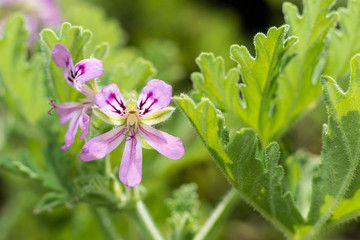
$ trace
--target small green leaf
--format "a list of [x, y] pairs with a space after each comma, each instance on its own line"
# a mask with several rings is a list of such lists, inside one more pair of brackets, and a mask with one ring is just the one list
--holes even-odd
[[240, 105], [240, 98], [238, 93], [239, 91], [238, 85], [239, 77], [237, 70], [233, 67], [227, 74], [225, 71], [224, 60], [220, 57], [216, 57], [211, 53], [202, 53], [196, 60], [201, 72], [196, 72], [191, 75], [191, 78], [193, 82], [194, 88], [200, 93], [211, 99], [217, 107], [225, 111], [230, 111], [235, 113], [239, 111]]
[[167, 107], [163, 109], [158, 111], [155, 113], [144, 117], [138, 120], [142, 123], [148, 125], [154, 125], [167, 120], [167, 118], [168, 120], [174, 111], [176, 109], [172, 107]]
[[195, 184], [187, 184], [182, 186], [173, 193], [173, 197], [167, 200], [166, 203], [171, 212], [171, 217], [167, 221], [170, 226], [171, 231], [169, 235], [169, 239], [192, 239], [199, 227], [198, 225], [199, 217], [199, 210], [200, 202], [198, 198], [198, 194], [196, 193], [197, 187]]
[[48, 212], [52, 211], [55, 208], [64, 206], [71, 207], [72, 205], [69, 201], [69, 195], [68, 197], [65, 193], [59, 192], [49, 192], [44, 195], [36, 206], [34, 210], [34, 213], [37, 214], [47, 211]]
[[92, 54], [90, 55], [93, 57], [99, 59], [103, 59], [108, 55], [109, 51], [109, 44], [107, 43], [104, 43], [97, 45], [94, 50]]
[[0, 157], [0, 167], [17, 174], [36, 180], [42, 180], [43, 174], [42, 170], [37, 166], [35, 164], [32, 159], [30, 159], [28, 154], [27, 153], [21, 152], [18, 156], [2, 155]]

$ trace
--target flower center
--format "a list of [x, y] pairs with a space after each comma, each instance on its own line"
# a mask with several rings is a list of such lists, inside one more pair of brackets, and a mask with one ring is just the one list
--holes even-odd
[[127, 114], [127, 126], [126, 126], [129, 138], [130, 137], [134, 137], [136, 134], [138, 130], [138, 110], [136, 106], [132, 108], [130, 108], [132, 104], [131, 103], [129, 108], [129, 103], [127, 106], [126, 116]]

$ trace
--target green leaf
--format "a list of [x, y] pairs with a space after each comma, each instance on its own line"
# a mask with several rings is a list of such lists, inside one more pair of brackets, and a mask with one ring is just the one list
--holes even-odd
[[309, 218], [309, 224], [314, 225], [313, 230], [309, 232], [309, 236], [328, 227], [345, 221], [360, 215], [360, 207], [359, 203], [360, 197], [360, 159], [360, 99], [359, 95], [360, 89], [360, 55], [356, 55], [351, 62], [351, 75], [350, 86], [347, 92], [344, 93], [334, 80], [329, 77], [322, 77], [321, 82], [323, 89], [324, 100], [327, 107], [329, 116], [328, 121], [328, 125], [324, 125], [323, 136], [322, 163], [318, 172], [318, 176], [314, 179], [313, 186], [312, 203]]
[[230, 111], [236, 114], [240, 109], [240, 101], [238, 83], [239, 79], [239, 75], [236, 69], [232, 68], [227, 74], [225, 71], [224, 60], [220, 57], [216, 57], [211, 53], [203, 53], [195, 60], [201, 71], [202, 72], [196, 72], [191, 75], [194, 87], [199, 93], [194, 94], [202, 94], [209, 98], [217, 107], [224, 111]]
[[36, 180], [42, 180], [42, 170], [37, 166], [35, 164], [29, 157], [27, 153], [22, 152], [16, 156], [6, 155], [1, 155], [0, 158], [0, 167], [17, 174], [28, 177], [28, 178]]
[[307, 216], [310, 208], [312, 191], [312, 179], [315, 174], [320, 163], [320, 156], [311, 154], [302, 150], [298, 150], [295, 154], [288, 157], [285, 162], [285, 167], [286, 173], [285, 180], [286, 188], [291, 192], [294, 197], [296, 205], [301, 212], [302, 216]]
[[360, 52], [360, 0], [349, 0], [348, 3], [347, 8], [342, 8], [338, 10], [340, 19], [339, 20], [339, 29], [335, 29], [329, 34], [330, 44], [328, 52], [328, 58], [326, 67], [324, 73], [337, 79], [342, 83], [347, 80], [350, 73], [350, 68], [349, 63], [351, 59], [356, 53]]
[[53, 211], [54, 208], [65, 206], [70, 207], [73, 205], [70, 203], [70, 197], [64, 193], [62, 192], [47, 192], [41, 199], [36, 206], [33, 213], [38, 214], [46, 211], [48, 212]]
[[28, 152], [22, 151], [17, 154], [13, 155], [8, 154], [8, 155], [4, 154], [0, 155], [0, 167], [15, 174], [34, 180], [41, 182], [44, 187], [48, 189], [56, 190], [58, 191], [63, 189], [59, 183], [50, 172], [46, 172], [38, 166]]
[[196, 233], [199, 227], [198, 224], [200, 214], [199, 213], [199, 209], [200, 203], [199, 198], [197, 192], [197, 184], [187, 184], [183, 185], [173, 193], [173, 198], [167, 199], [166, 204], [171, 212], [171, 217], [166, 220], [170, 226], [171, 231], [167, 239], [193, 239], [194, 234]]
[[288, 63], [288, 58], [292, 57], [287, 54], [289, 50], [297, 41], [297, 37], [284, 38], [290, 26], [285, 25], [277, 29], [274, 27], [270, 28], [266, 36], [260, 33], [255, 36], [254, 43], [256, 50], [256, 58], [251, 56], [246, 47], [235, 45], [231, 46], [231, 58], [239, 63], [239, 68], [244, 84], [241, 88], [244, 97], [245, 107], [238, 112], [239, 116], [246, 125], [255, 129], [259, 134], [260, 139], [265, 143], [273, 139], [280, 129], [274, 128], [274, 118], [272, 118], [274, 105], [273, 101], [277, 87], [277, 79], [280, 69], [285, 68], [284, 64]]
[[108, 55], [109, 51], [109, 44], [107, 43], [102, 43], [95, 47], [95, 48], [92, 54], [90, 55], [93, 57], [99, 59], [103, 59]]
[[47, 112], [48, 106], [48, 102], [44, 85], [44, 62], [40, 55], [36, 54], [31, 58], [30, 62], [27, 61], [27, 50], [28, 33], [25, 26], [24, 17], [20, 15], [15, 15], [9, 19], [5, 27], [3, 38], [0, 41], [0, 50], [1, 54], [0, 65], [0, 95], [4, 100], [5, 104], [20, 121], [24, 121], [30, 123], [35, 123]]
[[300, 116], [307, 109], [317, 100], [321, 92], [319, 81], [320, 76], [323, 71], [325, 60], [324, 52], [326, 45], [326, 34], [336, 25], [337, 15], [335, 12], [328, 13], [335, 0], [304, 0], [304, 4], [303, 13], [300, 15], [296, 6], [288, 2], [284, 3], [283, 8], [286, 23], [290, 25], [290, 34], [299, 37], [299, 41], [289, 52], [296, 54], [286, 68], [282, 71], [278, 82], [279, 86], [275, 106], [276, 110], [274, 118], [275, 127], [277, 134], [271, 139], [275, 139], [282, 135]]
[[173, 97], [178, 105], [185, 114], [198, 133], [212, 157], [231, 184], [235, 187], [243, 198], [289, 237], [295, 235], [298, 226], [302, 224], [304, 220], [295, 206], [290, 193], [284, 193], [281, 181], [284, 175], [283, 169], [278, 163], [280, 154], [279, 147], [276, 143], [270, 143], [262, 152], [259, 148], [258, 140], [254, 131], [250, 129], [243, 129], [235, 133], [228, 143], [227, 131], [225, 131], [223, 115], [215, 109], [214, 105], [209, 100], [203, 99], [197, 106], [186, 94], [179, 97]]
[[47, 78], [48, 86], [50, 95], [61, 102], [76, 101], [80, 95], [79, 91], [72, 88], [67, 84], [65, 79], [63, 70], [59, 67], [52, 61], [51, 52], [56, 45], [60, 43], [65, 45], [68, 49], [71, 54], [73, 59], [73, 63], [75, 64], [85, 58], [85, 47], [91, 39], [92, 35], [89, 30], [84, 30], [82, 27], [74, 26], [68, 23], [63, 23], [61, 31], [58, 37], [54, 30], [46, 29], [41, 32], [41, 38], [45, 45], [44, 49], [48, 60], [49, 68]]
[[[297, 41], [297, 37], [292, 37], [285, 39], [289, 26], [285, 25], [279, 28], [271, 27], [266, 35], [260, 33], [255, 36], [254, 41], [256, 51], [255, 58], [250, 54], [246, 47], [235, 45], [231, 46], [231, 58], [238, 63], [238, 67], [244, 83], [239, 87], [238, 83], [239, 79], [239, 74], [235, 68], [230, 69], [228, 73], [225, 73], [223, 59], [219, 57], [215, 58], [212, 54], [201, 54], [197, 60], [202, 73], [193, 73], [192, 78], [196, 90], [210, 99], [219, 109], [232, 115], [244, 124], [253, 128], [258, 132], [261, 140], [264, 144], [274, 138], [279, 129], [274, 127], [274, 123], [277, 119], [272, 118], [273, 113], [275, 93], [277, 88], [277, 79], [280, 69], [283, 69], [289, 61], [291, 55], [287, 54], [289, 50]], [[241, 88], [242, 100], [240, 100], [239, 92]]]

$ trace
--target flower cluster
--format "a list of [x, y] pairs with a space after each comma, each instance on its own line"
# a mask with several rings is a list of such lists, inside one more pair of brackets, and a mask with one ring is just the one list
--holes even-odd
[[68, 84], [82, 93], [86, 98], [79, 102], [69, 102], [56, 105], [51, 101], [52, 109], [57, 109], [61, 125], [70, 121], [68, 129], [65, 136], [65, 144], [62, 148], [63, 151], [73, 143], [78, 127], [81, 129], [80, 139], [84, 139], [88, 132], [90, 120], [88, 113], [92, 111], [96, 113], [99, 111], [111, 118], [116, 127], [110, 131], [91, 139], [85, 143], [79, 156], [82, 161], [90, 161], [100, 159], [104, 157], [120, 145], [125, 140], [125, 144], [119, 172], [119, 178], [125, 185], [130, 187], [138, 185], [141, 181], [142, 175], [142, 144], [141, 139], [145, 141], [153, 148], [165, 156], [172, 159], [180, 159], [184, 154], [184, 147], [182, 141], [178, 138], [156, 129], [149, 126], [164, 121], [169, 118], [174, 109], [167, 106], [170, 104], [172, 93], [172, 87], [160, 80], [156, 79], [149, 81], [140, 94], [137, 101], [130, 99], [126, 101], [123, 97], [117, 85], [113, 84], [106, 86], [99, 92], [89, 87], [86, 82], [102, 75], [103, 71], [102, 61], [94, 58], [82, 60], [74, 66], [72, 60], [70, 53], [64, 45], [59, 44], [54, 47], [52, 54], [55, 64], [63, 69], [65, 78]]

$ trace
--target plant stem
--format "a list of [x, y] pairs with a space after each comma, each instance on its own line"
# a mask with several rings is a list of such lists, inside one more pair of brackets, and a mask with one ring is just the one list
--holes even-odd
[[134, 215], [137, 221], [144, 231], [148, 238], [147, 239], [159, 240], [163, 240], [164, 239], [155, 225], [144, 203], [140, 200], [138, 200], [135, 205], [135, 213]]
[[239, 195], [237, 191], [233, 188], [232, 188], [218, 205], [206, 222], [197, 234], [195, 235], [194, 240], [202, 240], [209, 239], [213, 235], [214, 231], [226, 216], [227, 214], [232, 208], [239, 198]]
[[93, 207], [93, 212], [100, 227], [106, 237], [106, 239], [111, 240], [122, 240], [122, 239], [116, 229], [109, 215], [109, 213], [107, 209], [99, 207]]

